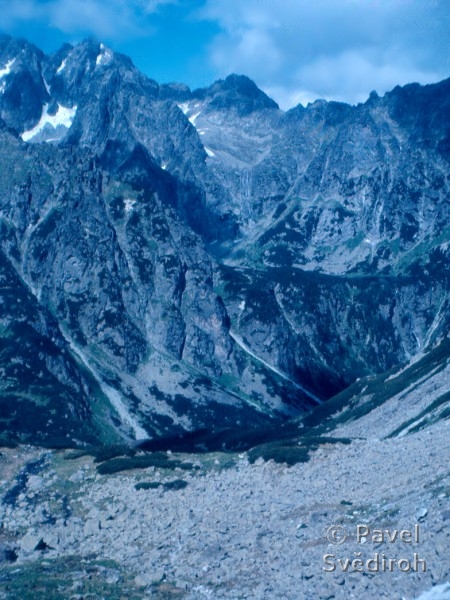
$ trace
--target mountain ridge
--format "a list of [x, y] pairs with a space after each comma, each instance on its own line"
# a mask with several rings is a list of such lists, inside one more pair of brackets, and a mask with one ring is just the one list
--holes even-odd
[[253, 421], [278, 423], [299, 414], [347, 387], [357, 378], [394, 369], [442, 338], [450, 325], [448, 260], [450, 235], [448, 227], [449, 80], [429, 86], [407, 85], [355, 106], [322, 101], [284, 112], [246, 77], [234, 75], [194, 92], [182, 84], [159, 85], [139, 72], [129, 59], [94, 41], [64, 47], [49, 57], [25, 42], [3, 37], [0, 41], [0, 116], [3, 123], [0, 171], [2, 250], [39, 303], [56, 319], [78, 361], [81, 355], [96, 375], [98, 389], [109, 390], [111, 404], [129, 417], [115, 423], [118, 438], [133, 439], [129, 423], [136, 423], [152, 437], [224, 424], [240, 428]]

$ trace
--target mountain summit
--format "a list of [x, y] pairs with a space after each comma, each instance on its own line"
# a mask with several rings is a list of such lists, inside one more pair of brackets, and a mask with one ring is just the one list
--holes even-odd
[[236, 110], [240, 116], [248, 115], [253, 112], [265, 109], [279, 109], [278, 104], [268, 97], [265, 93], [260, 90], [252, 80], [243, 75], [231, 74], [224, 80], [219, 80], [208, 88], [197, 90], [193, 92], [192, 97], [203, 100], [207, 98], [210, 109], [221, 110], [225, 111], [230, 110]]

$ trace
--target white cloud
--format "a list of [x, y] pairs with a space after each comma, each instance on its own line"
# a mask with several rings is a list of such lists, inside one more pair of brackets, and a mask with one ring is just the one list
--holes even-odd
[[144, 13], [148, 14], [156, 12], [161, 6], [171, 4], [178, 4], [178, 0], [134, 0], [135, 3]]
[[264, 63], [264, 67], [267, 73], [273, 73], [280, 67], [282, 58], [280, 53], [270, 36], [265, 31], [252, 28], [236, 32], [230, 36], [219, 36], [211, 48], [210, 59], [218, 72], [221, 76], [225, 76], [232, 72], [242, 72], [243, 66], [248, 71], [252, 71], [259, 70], [260, 63]]
[[42, 17], [45, 13], [45, 7], [38, 2], [31, 0], [24, 0], [20, 2], [14, 2], [6, 0], [0, 0], [0, 24], [6, 31], [17, 22], [38, 19]]
[[33, 0], [0, 0], [0, 25], [7, 31], [16, 24], [28, 22], [41, 22], [68, 34], [91, 35], [112, 41], [126, 39], [132, 36], [145, 36], [153, 31], [145, 21], [145, 17], [157, 11], [161, 5], [177, 3], [177, 0], [76, 0], [49, 0], [45, 1]]
[[396, 85], [416, 81], [427, 83], [445, 78], [449, 74], [450, 66], [448, 60], [450, 53], [448, 32], [450, 15], [447, 0], [302, 0], [207, 0], [205, 7], [198, 13], [199, 18], [217, 22], [222, 31], [210, 45], [208, 58], [220, 77], [238, 71], [251, 77], [284, 107], [300, 102], [305, 103], [319, 97], [354, 102], [366, 100], [372, 88], [382, 93]]
[[279, 106], [283, 110], [287, 110], [299, 104], [305, 106], [315, 100], [319, 97], [316, 92], [305, 89], [296, 89], [281, 85], [269, 86], [262, 85], [261, 88], [269, 97], [275, 99]]
[[116, 32], [119, 22], [123, 32], [135, 29], [136, 26], [131, 15], [127, 14], [125, 7], [119, 2], [114, 1], [107, 4], [98, 0], [79, 0], [75, 3], [70, 0], [58, 0], [49, 7], [50, 15], [50, 24], [60, 30], [66, 33], [72, 33], [80, 31], [88, 31], [102, 38], [110, 39], [116, 36]]
[[[420, 80], [423, 83], [429, 83], [439, 79], [439, 75], [433, 71], [422, 72], [400, 56], [393, 56], [391, 61], [378, 64], [362, 53], [347, 51], [335, 57], [321, 57], [299, 68], [295, 75], [299, 85], [308, 82], [314, 82], [314, 92], [304, 93], [310, 102], [315, 98], [319, 97], [329, 100], [345, 101], [353, 103], [364, 102], [372, 89], [385, 91], [397, 86]], [[310, 97], [311, 93], [315, 94], [314, 98]]]

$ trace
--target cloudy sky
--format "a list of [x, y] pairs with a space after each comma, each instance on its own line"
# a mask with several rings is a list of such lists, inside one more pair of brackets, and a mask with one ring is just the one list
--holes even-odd
[[159, 82], [182, 81], [193, 87], [202, 87], [233, 72], [248, 75], [284, 108], [321, 98], [357, 103], [366, 100], [371, 90], [377, 90], [380, 95], [397, 85], [410, 82], [431, 83], [450, 76], [450, 0], [0, 0], [0, 32], [28, 38], [48, 53], [54, 51], [65, 41], [73, 43], [87, 37], [98, 39], [118, 51], [128, 54], [142, 71]]

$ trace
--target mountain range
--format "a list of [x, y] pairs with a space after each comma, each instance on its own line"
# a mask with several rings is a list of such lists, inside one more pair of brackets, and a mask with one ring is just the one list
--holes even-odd
[[2, 443], [23, 442], [56, 447], [110, 444], [176, 436], [199, 430], [281, 428], [287, 420], [338, 408], [366, 390], [363, 383], [428, 356], [449, 357], [450, 292], [450, 79], [431, 85], [409, 84], [355, 106], [322, 100], [284, 111], [246, 76], [232, 75], [204, 89], [192, 90], [182, 84], [159, 84], [137, 71], [130, 59], [93, 40], [66, 46], [49, 56], [25, 41], [2, 35], [0, 43], [0, 431]]

